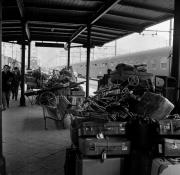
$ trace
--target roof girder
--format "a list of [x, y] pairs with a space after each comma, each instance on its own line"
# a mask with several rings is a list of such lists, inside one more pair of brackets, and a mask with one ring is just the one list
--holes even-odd
[[29, 30], [27, 21], [25, 21], [25, 9], [23, 0], [16, 0], [17, 4], [21, 17], [22, 28], [25, 28], [22, 30], [25, 30], [26, 35], [29, 41], [31, 39], [30, 32]]
[[[106, 13], [115, 5], [121, 1], [122, 0], [107, 0], [109, 1], [105, 1], [107, 2], [102, 6], [101, 7], [91, 18], [87, 24], [87, 25], [91, 25], [95, 23], [97, 21]], [[71, 42], [79, 35], [88, 28], [87, 27], [86, 25], [82, 26], [71, 36], [69, 43], [70, 42]]]

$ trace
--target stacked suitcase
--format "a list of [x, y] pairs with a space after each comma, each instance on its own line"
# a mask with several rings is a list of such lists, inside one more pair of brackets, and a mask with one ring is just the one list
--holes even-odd
[[67, 151], [71, 155], [67, 161], [70, 165], [64, 169], [69, 173], [65, 173], [65, 175], [106, 175], [131, 175], [135, 174], [142, 175], [180, 175], [180, 141], [179, 137], [180, 131], [180, 119], [167, 119], [159, 120], [159, 122], [148, 119], [142, 119], [138, 118], [127, 122], [98, 122], [90, 121], [88, 117], [80, 118], [77, 117], [71, 125], [71, 132], [72, 148]]
[[160, 127], [160, 135], [159, 142], [160, 140], [158, 147], [159, 145], [159, 156], [153, 160], [152, 165], [151, 171], [151, 175], [179, 175], [180, 173], [180, 141], [179, 137], [180, 131], [180, 119], [165, 119], [159, 121]]
[[72, 126], [71, 131], [71, 137], [74, 147], [78, 150], [76, 156], [75, 165], [76, 163], [75, 174], [78, 175], [101, 175], [99, 174], [108, 175], [125, 175], [126, 158], [130, 153], [130, 141], [125, 138], [125, 122], [116, 122], [100, 123], [92, 121], [85, 121], [79, 122], [78, 120], [78, 126]]

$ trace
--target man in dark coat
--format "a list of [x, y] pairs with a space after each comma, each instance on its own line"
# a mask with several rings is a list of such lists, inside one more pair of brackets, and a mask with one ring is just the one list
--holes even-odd
[[2, 72], [2, 97], [3, 109], [5, 110], [7, 106], [9, 109], [9, 103], [10, 95], [11, 85], [13, 76], [11, 72], [10, 71], [10, 67], [7, 65], [5, 65]]
[[20, 72], [18, 67], [14, 67], [13, 75], [12, 84], [12, 99], [15, 99], [17, 102], [18, 91], [20, 82], [20, 78], [21, 78]]

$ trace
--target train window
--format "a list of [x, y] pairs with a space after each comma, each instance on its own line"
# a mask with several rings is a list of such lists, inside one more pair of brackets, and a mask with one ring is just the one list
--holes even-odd
[[162, 62], [161, 65], [161, 69], [167, 69], [167, 63]]
[[167, 69], [167, 65], [168, 67], [167, 62], [167, 58], [165, 57], [163, 57], [159, 60], [161, 60], [160, 63], [160, 68], [163, 69]]
[[155, 69], [156, 68], [156, 64], [154, 63], [152, 63], [151, 67], [152, 65], [152, 69]]

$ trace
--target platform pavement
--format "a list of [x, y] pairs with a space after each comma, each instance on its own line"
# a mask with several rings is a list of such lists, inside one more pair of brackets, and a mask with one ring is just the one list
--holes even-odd
[[25, 107], [19, 107], [19, 101], [10, 101], [10, 108], [3, 112], [3, 153], [6, 159], [6, 165], [7, 175], [64, 175], [64, 169], [63, 169], [65, 158], [65, 149], [71, 145], [69, 129], [62, 129], [61, 126], [57, 128], [53, 120], [48, 120], [47, 124], [48, 130], [44, 130], [44, 123], [42, 110], [40, 106], [36, 105], [32, 105], [28, 103]]

